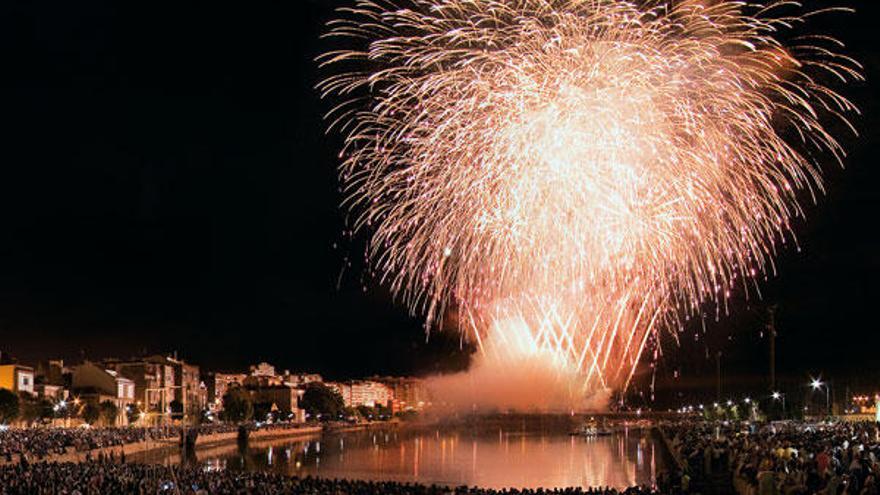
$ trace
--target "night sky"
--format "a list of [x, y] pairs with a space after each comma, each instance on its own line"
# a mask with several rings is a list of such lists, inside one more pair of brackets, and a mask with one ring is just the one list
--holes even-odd
[[[459, 369], [468, 361], [455, 333], [434, 333], [427, 344], [420, 320], [409, 317], [387, 292], [362, 275], [363, 243], [346, 239], [335, 172], [338, 138], [324, 136], [321, 114], [328, 109], [312, 89], [321, 77], [312, 59], [328, 46], [318, 38], [338, 1], [298, 0], [241, 3], [185, 2], [134, 5], [129, 2], [7, 1], [0, 3], [2, 57], [0, 189], [0, 349], [27, 361], [59, 356], [74, 359], [175, 351], [208, 369], [236, 369], [263, 359], [293, 370], [313, 370], [337, 377]], [[777, 275], [762, 285], [764, 300], [736, 300], [728, 317], [717, 323], [708, 309], [705, 336], [700, 323], [689, 324], [678, 345], [666, 338], [659, 379], [674, 384], [674, 371], [697, 386], [714, 377], [714, 351], [723, 348], [725, 375], [744, 382], [766, 373], [766, 339], [761, 336], [766, 306], [777, 305], [779, 373], [793, 377], [822, 372], [839, 380], [880, 379], [880, 334], [877, 323], [880, 267], [877, 101], [872, 88], [880, 80], [876, 2], [851, 0], [859, 14], [838, 16], [818, 26], [842, 39], [865, 66], [869, 82], [846, 91], [866, 113], [856, 123], [862, 137], [843, 139], [851, 151], [844, 170], [827, 163], [828, 194], [807, 207], [809, 222], [796, 225], [802, 251], [790, 246], [779, 259]]]

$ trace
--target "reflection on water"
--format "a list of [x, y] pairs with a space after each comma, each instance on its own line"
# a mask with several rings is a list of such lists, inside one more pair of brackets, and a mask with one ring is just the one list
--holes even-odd
[[[506, 487], [532, 487], [609, 486], [621, 488], [638, 484], [653, 484], [662, 460], [649, 434], [640, 430], [632, 430], [606, 437], [592, 438], [569, 437], [565, 432], [556, 433], [498, 430], [491, 432], [458, 432], [390, 430], [348, 433], [270, 443], [253, 442], [245, 451], [231, 445], [198, 451], [198, 462], [208, 469], [253, 470], [272, 471], [291, 475], [402, 481], [501, 488]], [[166, 455], [152, 461], [179, 462], [179, 457]]]

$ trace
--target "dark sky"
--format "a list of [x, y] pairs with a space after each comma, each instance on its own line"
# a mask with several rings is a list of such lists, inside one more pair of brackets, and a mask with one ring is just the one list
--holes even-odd
[[[28, 361], [58, 355], [99, 357], [174, 350], [205, 368], [231, 369], [264, 359], [286, 368], [319, 371], [336, 377], [379, 373], [420, 373], [462, 366], [456, 335], [435, 336], [426, 344], [420, 321], [409, 317], [385, 291], [360, 276], [361, 245], [344, 240], [335, 170], [338, 140], [323, 135], [322, 110], [313, 87], [320, 77], [312, 59], [327, 46], [318, 38], [335, 2], [296, 0], [240, 3], [212, 2], [135, 3], [124, 2], [10, 0], [0, 3], [0, 42], [3, 46], [0, 114], [4, 123], [0, 152], [0, 348]], [[802, 252], [790, 248], [780, 259], [778, 274], [763, 285], [765, 300], [736, 304], [729, 318], [708, 325], [709, 336], [694, 343], [695, 326], [682, 335], [683, 348], [667, 345], [662, 374], [677, 369], [695, 380], [709, 376], [705, 350], [723, 347], [731, 376], [759, 375], [765, 372], [766, 341], [759, 336], [764, 306], [779, 304], [779, 371], [796, 376], [812, 370], [844, 376], [855, 370], [880, 379], [880, 336], [876, 322], [880, 265], [877, 106], [870, 83], [848, 91], [866, 113], [856, 123], [863, 136], [846, 140], [852, 152], [844, 172], [828, 164], [829, 194], [807, 208], [810, 222], [797, 226]], [[822, 26], [848, 43], [850, 52], [865, 63], [870, 82], [880, 81], [877, 48], [880, 44], [874, 1], [850, 1], [860, 12]], [[356, 265], [339, 275], [348, 258]]]

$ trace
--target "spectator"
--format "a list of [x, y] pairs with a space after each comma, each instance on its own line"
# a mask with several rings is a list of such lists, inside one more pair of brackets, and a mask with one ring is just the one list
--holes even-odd
[[464, 487], [451, 488], [442, 486], [407, 483], [308, 478], [299, 479], [273, 473], [224, 471], [210, 472], [196, 468], [114, 463], [107, 460], [103, 462], [18, 464], [0, 467], [0, 495], [20, 495], [29, 494], [56, 495], [80, 493], [84, 495], [101, 494], [167, 494], [206, 495], [210, 494], [287, 495], [536, 495], [653, 495], [660, 493], [649, 487], [634, 487], [620, 491], [609, 488], [584, 489], [580, 488], [549, 489], [499, 490]]

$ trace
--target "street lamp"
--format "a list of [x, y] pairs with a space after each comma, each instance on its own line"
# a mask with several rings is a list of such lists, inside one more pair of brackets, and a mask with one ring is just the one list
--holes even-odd
[[818, 378], [811, 378], [810, 387], [815, 391], [819, 390], [824, 387], [825, 388], [826, 402], [826, 414], [830, 414], [830, 389], [827, 383], [822, 381], [821, 376]]
[[772, 392], [772, 398], [775, 400], [780, 400], [781, 398], [782, 404], [782, 410], [783, 418], [784, 418], [786, 414], [785, 397], [784, 395], [777, 391]]

